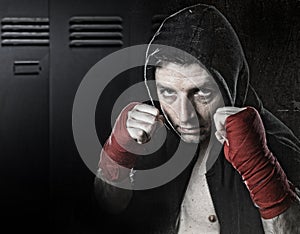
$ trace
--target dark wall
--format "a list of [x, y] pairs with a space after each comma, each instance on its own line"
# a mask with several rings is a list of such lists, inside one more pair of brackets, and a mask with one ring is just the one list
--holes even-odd
[[[174, 0], [170, 1], [108, 0], [88, 0], [8, 1], [0, 0], [1, 33], [0, 62], [1, 77], [0, 82], [0, 174], [1, 198], [0, 202], [1, 214], [12, 233], [18, 229], [28, 229], [32, 232], [71, 233], [109, 233], [106, 228], [114, 222], [106, 218], [106, 214], [95, 206], [93, 195], [93, 173], [85, 166], [78, 153], [72, 136], [72, 105], [77, 88], [87, 71], [98, 61], [107, 55], [119, 49], [132, 45], [148, 42], [159, 22], [167, 15], [186, 6], [201, 2], [213, 4], [228, 18], [237, 32], [244, 48], [251, 72], [251, 81], [265, 105], [269, 109], [289, 126], [300, 137], [299, 121], [300, 83], [299, 42], [300, 38], [299, 1], [294, 0], [280, 1], [247, 0], [238, 2], [225, 0], [219, 1]], [[72, 44], [71, 33], [77, 32], [74, 28], [77, 16], [91, 17], [116, 16], [123, 20], [117, 23], [121, 28], [112, 31], [122, 33], [122, 45], [101, 46], [97, 45]], [[30, 45], [19, 44], [8, 45], [4, 43], [3, 26], [8, 24], [2, 20], [6, 17], [38, 17], [49, 18], [50, 36], [49, 43]], [[110, 111], [115, 100], [123, 90], [142, 78], [142, 69], [138, 68], [122, 74], [111, 82], [100, 99], [96, 113], [96, 122], [99, 139], [104, 142], [110, 131]], [[16, 74], [16, 69], [26, 69], [25, 74]], [[14, 62], [27, 62], [20, 67]], [[38, 61], [38, 65], [28, 63], [28, 61]], [[127, 78], [120, 82], [120, 77]], [[19, 221], [23, 225], [15, 225]]]

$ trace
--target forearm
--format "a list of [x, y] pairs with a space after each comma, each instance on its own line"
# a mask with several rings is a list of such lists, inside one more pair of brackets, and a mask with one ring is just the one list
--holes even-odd
[[[134, 103], [124, 108], [116, 122], [111, 135], [106, 142], [101, 152], [100, 159], [98, 166], [98, 169], [94, 184], [96, 198], [100, 206], [110, 213], [120, 213], [126, 208], [130, 201], [132, 196], [132, 185], [133, 175], [132, 171], [137, 156], [129, 151], [138, 146], [138, 145], [128, 134], [125, 124], [127, 116], [127, 112], [136, 104]], [[122, 189], [121, 185], [125, 186], [127, 189]]]
[[[122, 212], [128, 205], [130, 201], [132, 196], [132, 192], [131, 188], [133, 187], [133, 171], [132, 166], [127, 167], [121, 166], [118, 162], [114, 161], [111, 157], [116, 158], [121, 158], [129, 155], [121, 155], [124, 153], [114, 150], [107, 150], [110, 148], [115, 148], [114, 145], [109, 143], [113, 142], [109, 139], [106, 143], [101, 153], [100, 159], [97, 172], [95, 179], [94, 186], [96, 198], [100, 206], [108, 212], [116, 214]], [[122, 189], [120, 185], [125, 185], [126, 189]], [[109, 156], [107, 152], [111, 153]]]
[[[133, 176], [134, 172], [133, 168], [139, 155], [144, 155], [147, 151], [143, 144], [136, 143], [141, 141], [129, 134], [129, 129], [135, 133], [137, 129], [133, 126], [127, 128], [127, 123], [129, 112], [131, 117], [134, 115], [131, 111], [135, 108], [141, 111], [146, 110], [154, 112], [158, 115], [159, 111], [153, 107], [135, 102], [133, 102], [126, 106], [121, 112], [117, 120], [110, 136], [106, 142], [101, 152], [97, 175], [95, 179], [95, 190], [97, 199], [102, 206], [108, 211], [114, 213], [118, 213], [124, 210], [128, 205], [131, 199], [133, 192]], [[156, 116], [150, 116], [150, 114], [144, 113], [144, 116], [151, 119], [156, 119]], [[137, 111], [133, 113], [140, 112], [136, 110]], [[132, 122], [128, 121], [132, 124]]]
[[[133, 191], [132, 190], [122, 189], [114, 185], [114, 182], [110, 182], [106, 181], [101, 172], [101, 170], [98, 170], [94, 182], [94, 188], [96, 199], [100, 207], [110, 213], [111, 213], [115, 214], [120, 213], [126, 209], [131, 199]], [[128, 181], [128, 183], [132, 183], [128, 180], [130, 180], [129, 175], [129, 177], [124, 179]]]
[[132, 169], [124, 167], [120, 165], [113, 160], [106, 154], [105, 150], [102, 150], [100, 158], [99, 167], [95, 178], [94, 185], [95, 194], [99, 205], [105, 210], [110, 213], [119, 213], [126, 209], [131, 199], [132, 195], [132, 190], [128, 189], [123, 189], [118, 186], [122, 183], [127, 185], [127, 188], [132, 186]]
[[300, 191], [296, 189], [296, 190], [298, 197], [298, 201], [293, 202], [289, 209], [286, 210], [286, 211], [279, 215], [271, 219], [263, 219], [262, 217], [262, 221], [265, 233], [267, 234], [276, 233], [274, 234], [291, 233], [300, 233], [300, 202], [299, 198], [300, 196]]
[[[248, 107], [242, 111], [228, 116], [225, 121], [225, 126], [228, 143], [224, 145], [224, 153], [226, 158], [241, 175], [248, 189], [253, 202], [259, 209], [261, 215], [265, 233], [299, 233], [300, 227], [300, 210], [299, 195], [296, 194], [294, 185], [288, 179], [283, 169], [277, 159], [270, 150], [267, 143], [266, 134], [262, 120], [256, 109]], [[220, 119], [222, 110], [214, 116], [216, 120]]]

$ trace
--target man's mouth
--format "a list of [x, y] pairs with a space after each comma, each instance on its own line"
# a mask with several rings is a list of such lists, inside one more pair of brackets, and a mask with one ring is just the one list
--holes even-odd
[[201, 134], [207, 129], [203, 126], [199, 126], [201, 127], [196, 126], [198, 127], [177, 127], [177, 131], [182, 134], [190, 134], [192, 135], [197, 134]]

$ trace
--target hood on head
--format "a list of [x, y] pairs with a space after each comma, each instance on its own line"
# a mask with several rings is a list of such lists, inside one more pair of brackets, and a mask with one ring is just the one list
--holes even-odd
[[[185, 8], [171, 15], [165, 19], [149, 44], [146, 56], [146, 60], [144, 77], [146, 81], [150, 79], [154, 79], [155, 70], [155, 66], [148, 65], [149, 61], [154, 60], [158, 61], [165, 60], [172, 62], [172, 57], [182, 57], [182, 61], [189, 60], [189, 57], [194, 57], [202, 64], [213, 77], [219, 86], [224, 99], [225, 105], [241, 107], [247, 105], [251, 105], [260, 110], [261, 104], [254, 91], [249, 85], [249, 71], [242, 47], [237, 36], [229, 22], [226, 19], [215, 7], [201, 4], [199, 4]], [[157, 47], [158, 44], [176, 48], [185, 52], [179, 55], [171, 49], [166, 49]]]

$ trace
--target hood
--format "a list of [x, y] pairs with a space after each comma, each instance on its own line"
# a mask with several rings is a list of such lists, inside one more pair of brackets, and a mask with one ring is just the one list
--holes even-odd
[[163, 48], [158, 48], [157, 45], [161, 45], [173, 47], [183, 51], [197, 59], [210, 73], [213, 77], [218, 85], [223, 95], [225, 105], [241, 107], [247, 105], [255, 106], [259, 110], [262, 108], [261, 103], [253, 90], [249, 85], [249, 71], [242, 47], [236, 34], [229, 22], [226, 19], [215, 7], [201, 4], [198, 4], [193, 6], [185, 8], [171, 15], [165, 19], [149, 44], [146, 56], [146, 63], [144, 76], [145, 80], [154, 79], [155, 68], [146, 64], [151, 60], [164, 56], [171, 57], [174, 51]]

